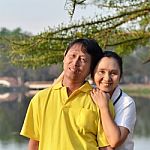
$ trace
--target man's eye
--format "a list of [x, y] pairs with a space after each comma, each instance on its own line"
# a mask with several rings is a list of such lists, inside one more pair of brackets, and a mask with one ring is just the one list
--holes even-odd
[[106, 73], [102, 70], [97, 72], [99, 73], [98, 74], [102, 75], [102, 74]]
[[71, 58], [74, 58], [76, 56], [73, 54], [68, 56]]
[[82, 63], [83, 62], [87, 62], [88, 61], [84, 58], [81, 58]]

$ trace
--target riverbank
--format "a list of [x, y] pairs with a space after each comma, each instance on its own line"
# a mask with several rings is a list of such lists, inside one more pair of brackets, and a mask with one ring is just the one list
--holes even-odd
[[[16, 88], [10, 87], [12, 88], [8, 87], [0, 87], [0, 95], [3, 96], [3, 94], [8, 93], [24, 93], [25, 95], [30, 97], [36, 94], [37, 91], [38, 93], [38, 91], [48, 87], [53, 83], [50, 82], [31, 82], [22, 87], [14, 87]], [[131, 96], [140, 97], [144, 97], [150, 99], [150, 84], [122, 84], [120, 85], [124, 92], [125, 92]]]
[[122, 84], [121, 87], [126, 93], [132, 96], [134, 96], [141, 97], [150, 98], [150, 84]]

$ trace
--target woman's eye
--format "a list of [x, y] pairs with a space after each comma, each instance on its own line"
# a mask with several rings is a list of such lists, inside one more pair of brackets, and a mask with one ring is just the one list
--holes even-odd
[[116, 72], [112, 72], [111, 75], [117, 75], [117, 73]]

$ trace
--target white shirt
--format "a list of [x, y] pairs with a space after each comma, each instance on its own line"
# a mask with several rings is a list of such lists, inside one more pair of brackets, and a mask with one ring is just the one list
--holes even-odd
[[[128, 129], [130, 133], [129, 133], [127, 138], [123, 144], [119, 147], [115, 149], [118, 150], [132, 150], [134, 149], [133, 134], [135, 124], [136, 120], [136, 109], [134, 100], [121, 90], [119, 86], [115, 89], [115, 90], [111, 98], [115, 104], [114, 104], [116, 116], [115, 117], [115, 121], [118, 126], [122, 126]], [[115, 102], [117, 98], [118, 100], [119, 101]]]

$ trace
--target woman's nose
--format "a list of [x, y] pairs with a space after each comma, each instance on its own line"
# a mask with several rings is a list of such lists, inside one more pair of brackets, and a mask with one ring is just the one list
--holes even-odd
[[109, 81], [111, 78], [110, 74], [108, 73], [107, 72], [104, 76], [104, 79], [107, 81]]

